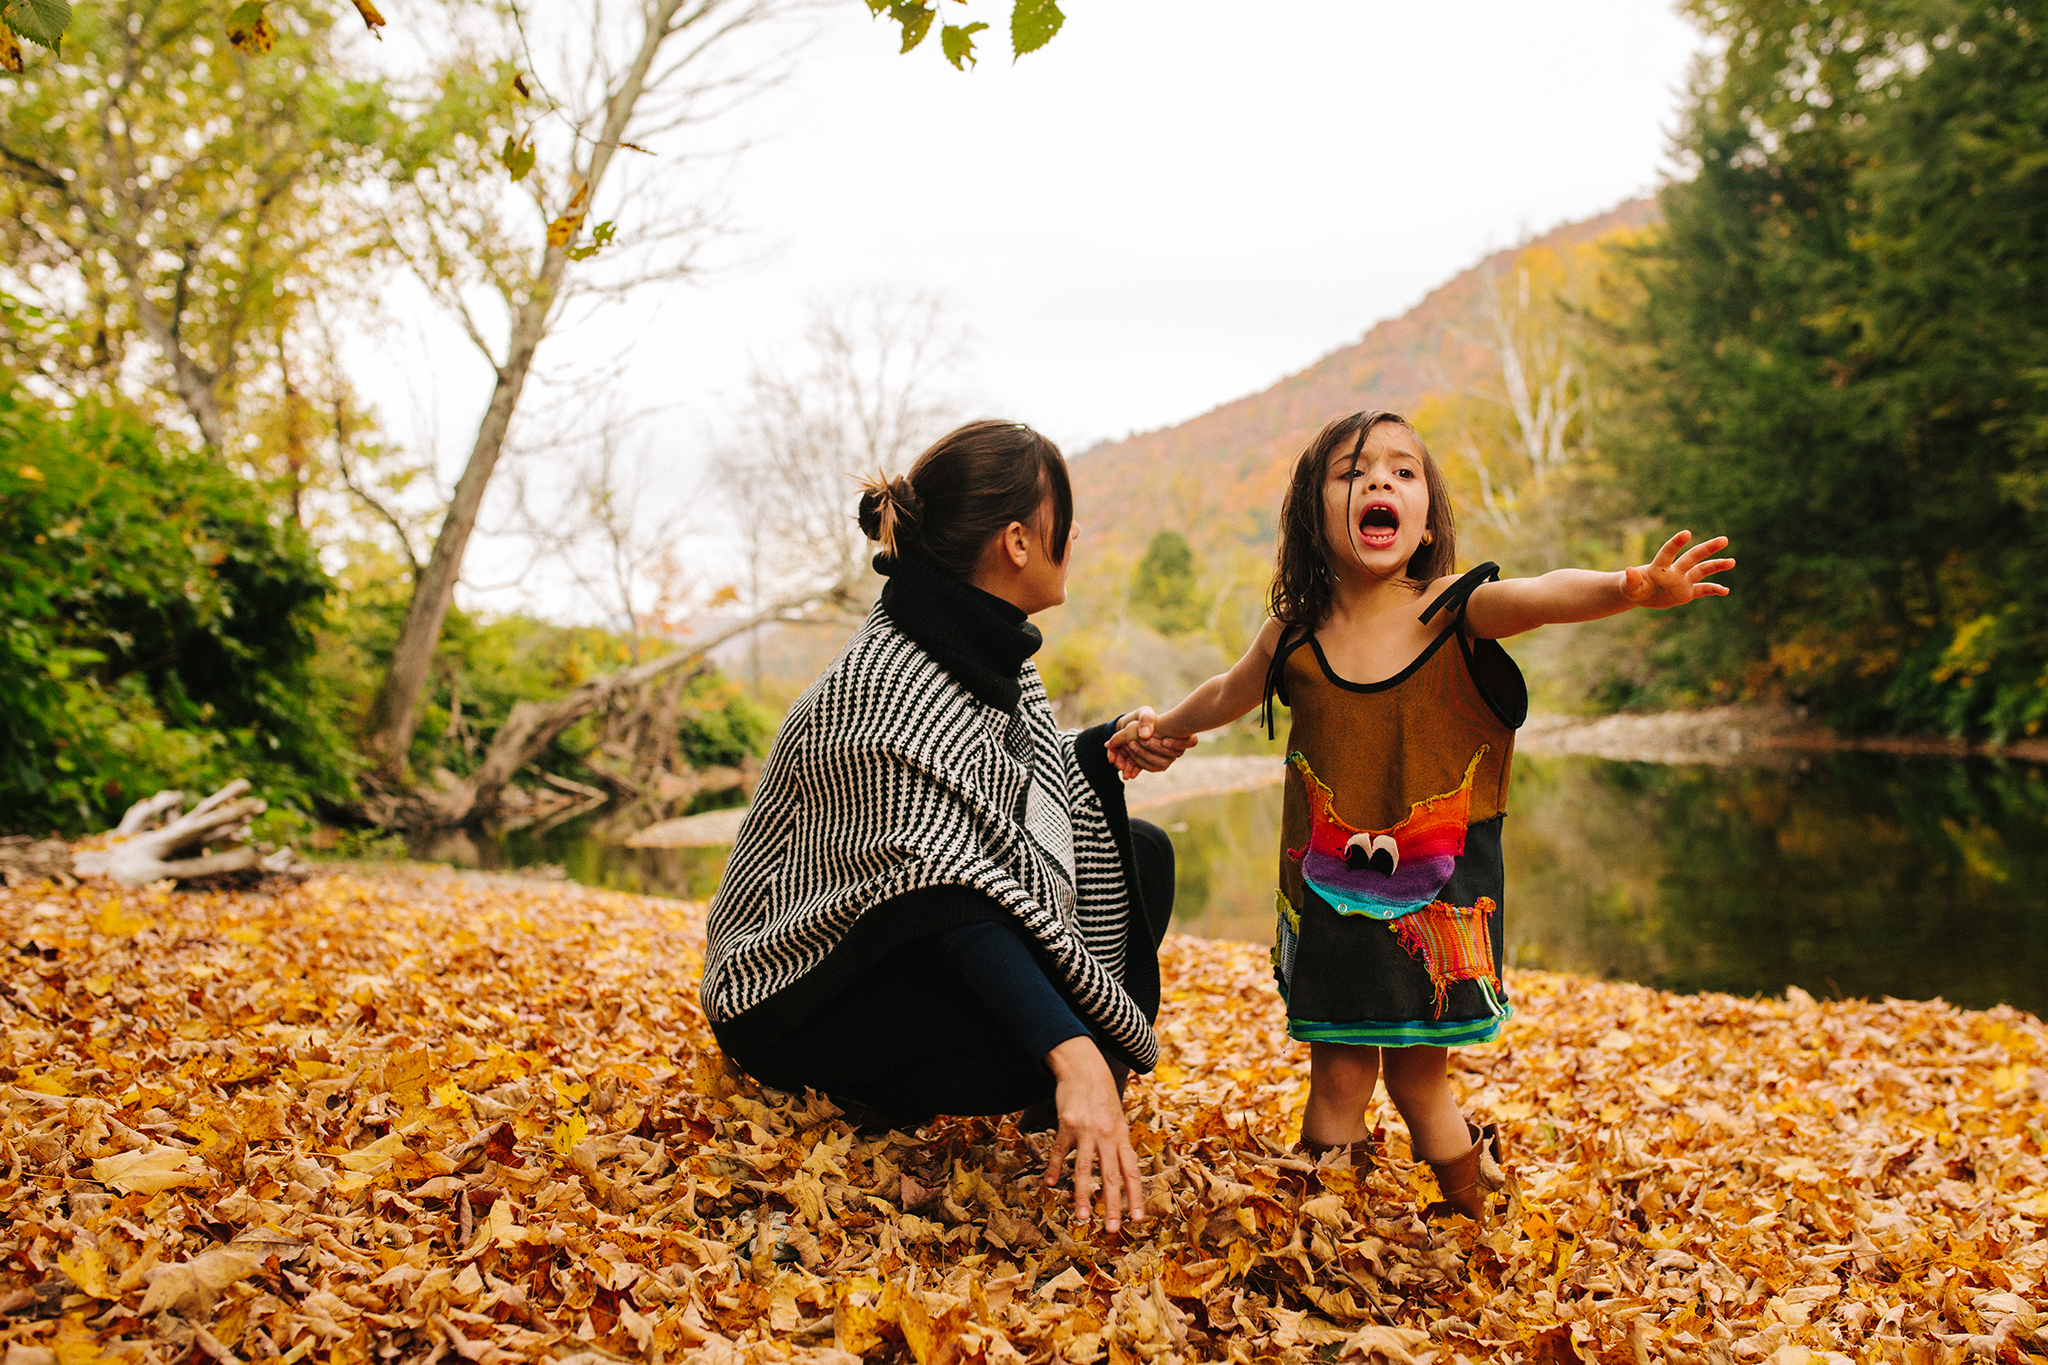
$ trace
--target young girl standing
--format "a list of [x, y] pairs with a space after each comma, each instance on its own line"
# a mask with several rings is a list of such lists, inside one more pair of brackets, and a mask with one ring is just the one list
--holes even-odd
[[1705, 577], [1732, 567], [1719, 536], [1687, 549], [1689, 531], [1671, 537], [1651, 563], [1609, 573], [1573, 569], [1502, 581], [1492, 563], [1455, 577], [1453, 517], [1447, 487], [1419, 436], [1400, 415], [1374, 410], [1331, 421], [1299, 457], [1284, 503], [1270, 617], [1243, 658], [1161, 716], [1146, 707], [1126, 718], [1111, 747], [1131, 774], [1140, 750], [1169, 761], [1199, 733], [1233, 721], [1276, 695], [1291, 713], [1274, 964], [1292, 1035], [1311, 1044], [1311, 1079], [1300, 1148], [1317, 1157], [1345, 1151], [1355, 1167], [1371, 1164], [1366, 1110], [1380, 1077], [1445, 1195], [1429, 1212], [1485, 1217], [1481, 1156], [1498, 1138], [1464, 1118], [1447, 1082], [1447, 1047], [1490, 1041], [1511, 1012], [1501, 981], [1503, 876], [1501, 841], [1514, 733], [1526, 715], [1526, 685], [1498, 640], [1545, 624], [1588, 621], [1636, 607], [1667, 608], [1729, 591]]

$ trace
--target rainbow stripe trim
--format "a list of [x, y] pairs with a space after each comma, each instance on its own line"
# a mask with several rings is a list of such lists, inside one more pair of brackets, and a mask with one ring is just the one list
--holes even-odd
[[1514, 1013], [1513, 1006], [1499, 997], [1491, 982], [1480, 982], [1495, 1015], [1487, 1019], [1449, 1021], [1364, 1021], [1340, 1024], [1289, 1018], [1287, 1029], [1289, 1036], [1301, 1041], [1342, 1043], [1351, 1045], [1393, 1047], [1424, 1045], [1461, 1046], [1491, 1042]]

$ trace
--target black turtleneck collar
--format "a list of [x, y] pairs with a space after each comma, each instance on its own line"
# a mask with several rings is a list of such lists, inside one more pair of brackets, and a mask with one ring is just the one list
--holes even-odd
[[933, 657], [956, 680], [984, 704], [1015, 714], [1021, 697], [1020, 669], [1042, 644], [1042, 635], [1019, 607], [950, 576], [926, 556], [913, 552], [895, 559], [879, 555], [874, 561], [875, 571], [889, 577], [879, 600], [882, 608], [900, 630]]

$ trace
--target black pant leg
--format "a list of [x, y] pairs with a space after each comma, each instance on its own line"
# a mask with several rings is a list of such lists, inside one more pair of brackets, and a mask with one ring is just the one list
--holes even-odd
[[879, 1111], [900, 1126], [913, 1126], [937, 1114], [976, 1115], [1010, 1113], [1051, 1097], [1053, 1077], [945, 960], [933, 936], [906, 944], [877, 961], [802, 1023], [769, 1046], [733, 1057], [749, 1074], [777, 1089], [815, 1088], [840, 1101], [853, 1101]]
[[[910, 1124], [937, 1115], [1007, 1114], [1051, 1099], [1055, 1088], [1049, 1071], [990, 1010], [944, 958], [934, 936], [903, 945], [872, 965], [795, 1029], [770, 1045], [732, 1056], [750, 1075], [780, 1090], [818, 1089], [837, 1099], [854, 1100]], [[1148, 941], [1154, 955], [1170, 925], [1175, 891], [1175, 859], [1171, 838], [1156, 824], [1134, 818], [1129, 824], [1138, 885], [1135, 900], [1145, 922], [1142, 940], [1133, 925], [1131, 948]], [[1127, 960], [1126, 982], [1150, 1018], [1157, 1014], [1157, 966]]]

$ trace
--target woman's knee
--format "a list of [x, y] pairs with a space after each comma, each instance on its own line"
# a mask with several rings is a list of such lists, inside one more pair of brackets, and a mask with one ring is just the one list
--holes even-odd
[[1137, 890], [1155, 946], [1162, 941], [1171, 921], [1175, 887], [1175, 857], [1171, 838], [1164, 830], [1151, 822], [1133, 818], [1129, 823], [1138, 883]]

